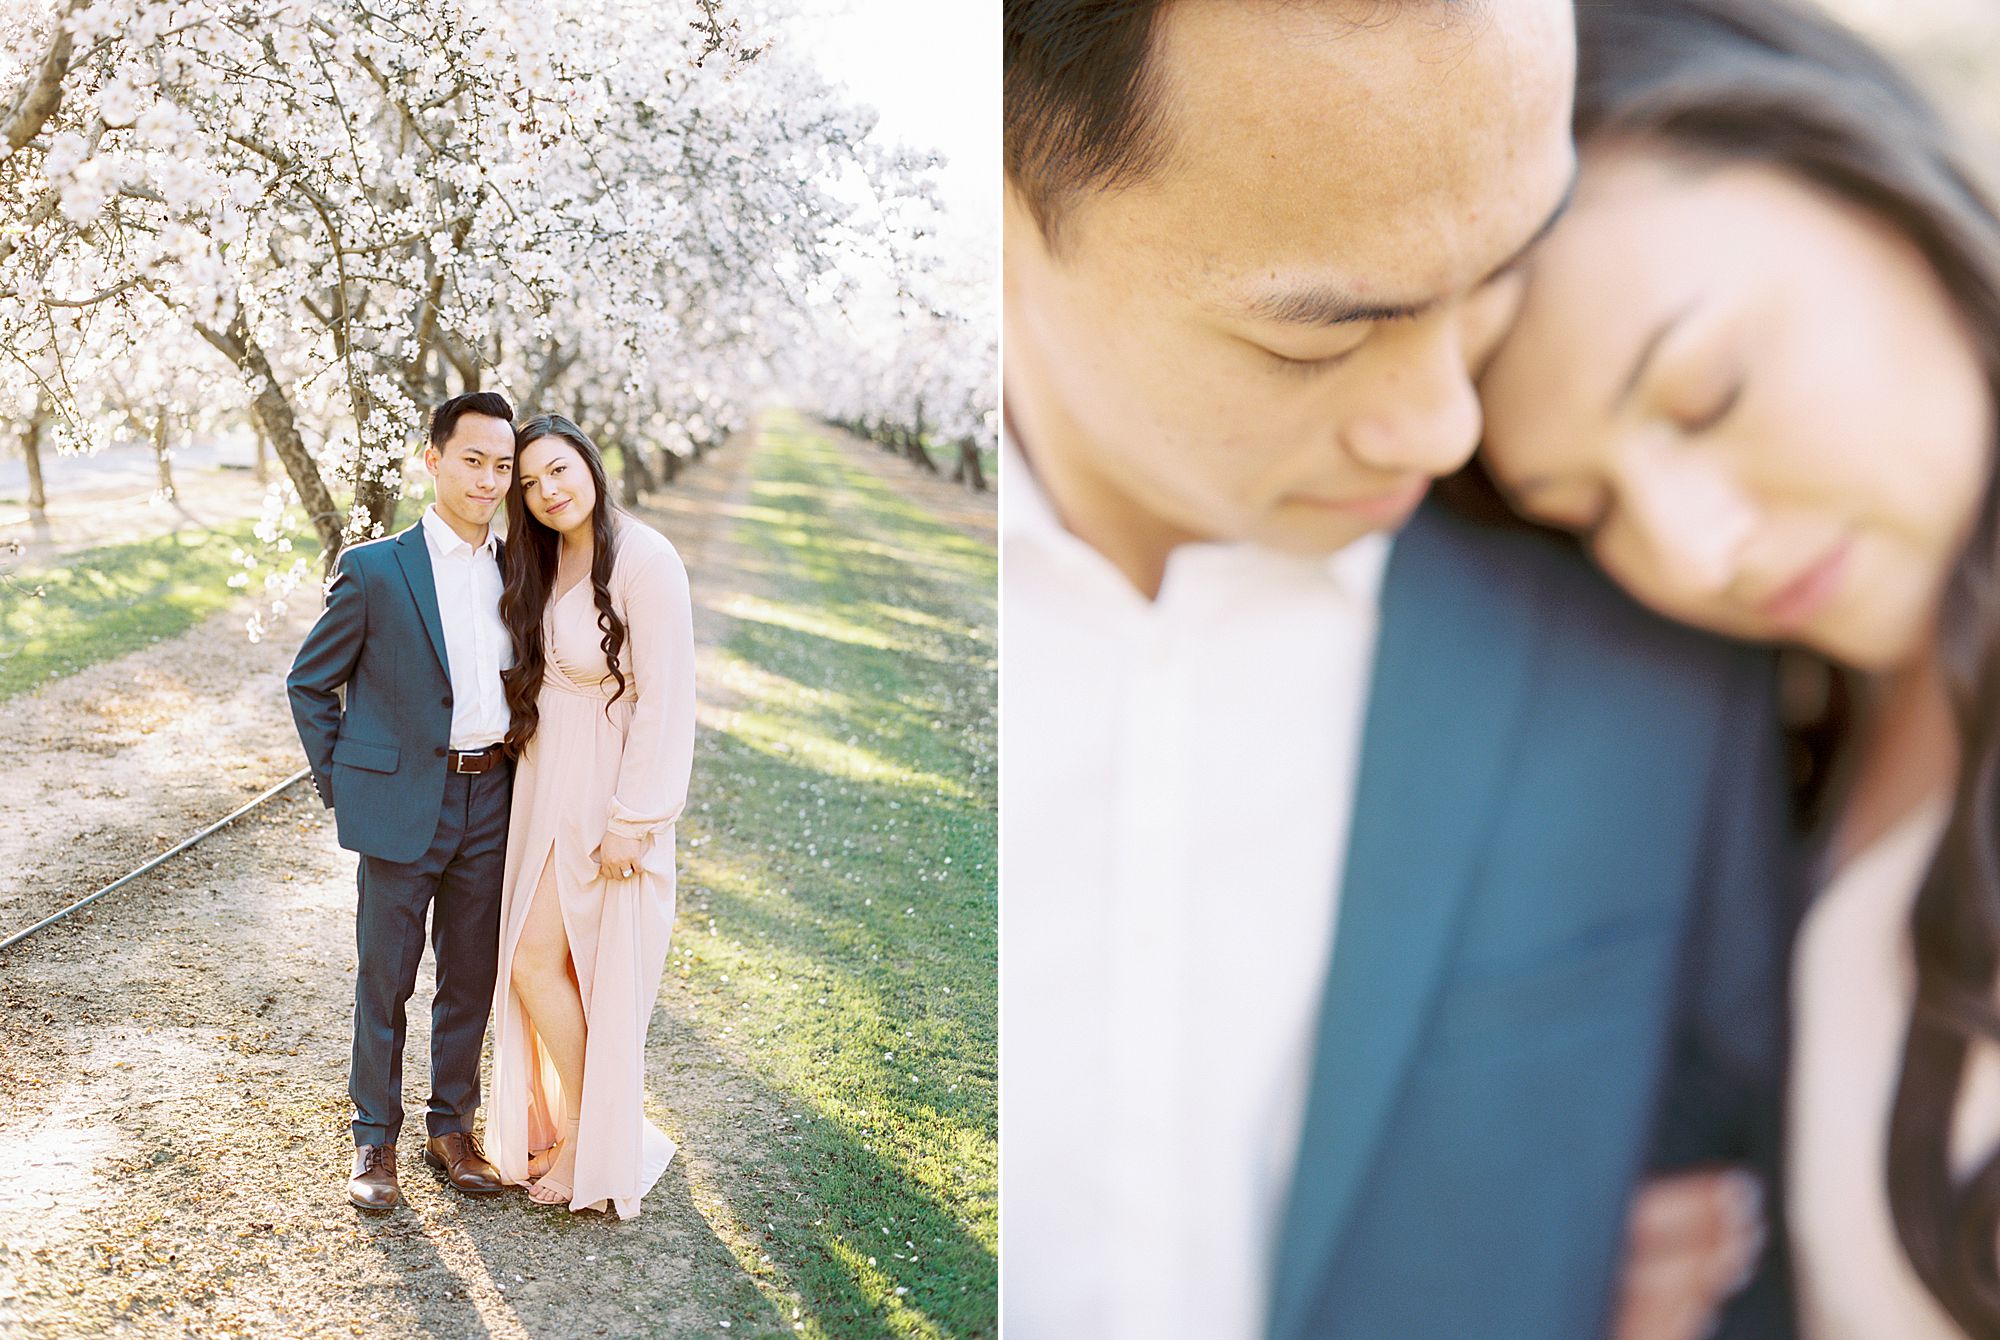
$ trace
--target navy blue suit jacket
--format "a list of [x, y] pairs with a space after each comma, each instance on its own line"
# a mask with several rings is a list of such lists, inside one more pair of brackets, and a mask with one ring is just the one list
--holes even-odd
[[[1788, 853], [1770, 658], [1643, 613], [1569, 548], [1531, 531], [1489, 529], [1427, 505], [1398, 538], [1390, 560], [1341, 904], [1296, 1172], [1278, 1249], [1271, 1340], [1586, 1340], [1606, 1333], [1632, 1187], [1647, 1166], [1718, 1159], [1751, 1164], [1774, 1178], [1782, 1056]], [[1739, 1305], [1729, 1336], [1789, 1335], [1783, 1289], [1765, 1286]]]
[[[398, 863], [421, 858], [435, 833], [443, 801], [453, 702], [446, 651], [429, 549], [420, 523], [396, 535], [346, 548], [339, 555], [323, 613], [305, 638], [287, 680], [290, 703], [317, 790], [335, 814], [338, 840], [344, 848]], [[345, 705], [336, 691], [345, 686]]]

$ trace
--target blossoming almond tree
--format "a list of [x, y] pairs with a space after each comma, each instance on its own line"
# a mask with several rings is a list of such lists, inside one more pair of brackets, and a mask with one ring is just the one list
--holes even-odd
[[[644, 476], [646, 444], [660, 467], [731, 430], [768, 386], [771, 362], [822, 327], [814, 312], [847, 297], [846, 258], [891, 255], [934, 205], [924, 158], [870, 144], [871, 120], [710, 0], [659, 4], [609, 0], [65, 0], [0, 10], [0, 414], [43, 415], [59, 448], [89, 451], [116, 428], [105, 411], [136, 358], [226, 371], [316, 531], [324, 557], [391, 524], [424, 406], [460, 388], [498, 387], [529, 409], [561, 409], [587, 421]], [[841, 179], [864, 181], [877, 206], [858, 219]], [[831, 362], [850, 363], [851, 348], [824, 348]], [[269, 579], [288, 589], [304, 568]], [[263, 533], [279, 537], [276, 507]]]

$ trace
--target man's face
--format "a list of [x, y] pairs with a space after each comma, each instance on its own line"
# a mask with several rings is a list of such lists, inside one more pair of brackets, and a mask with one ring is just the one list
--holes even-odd
[[507, 490], [514, 459], [514, 433], [511, 423], [488, 415], [467, 413], [458, 419], [445, 443], [426, 448], [424, 465], [435, 481], [437, 506], [448, 518], [474, 530], [486, 526]]
[[1154, 69], [1168, 152], [1157, 170], [1132, 187], [1082, 193], [1061, 210], [1054, 249], [1010, 191], [1005, 228], [1008, 409], [1040, 471], [1103, 514], [1172, 539], [1250, 540], [1297, 553], [1327, 553], [1406, 518], [1433, 478], [1459, 467], [1475, 447], [1481, 420], [1470, 377], [1512, 319], [1521, 278], [1509, 265], [1561, 207], [1575, 170], [1569, 131], [1574, 44], [1569, 0], [1278, 3], [1274, 0], [1180, 0], [1163, 11], [1154, 32]]

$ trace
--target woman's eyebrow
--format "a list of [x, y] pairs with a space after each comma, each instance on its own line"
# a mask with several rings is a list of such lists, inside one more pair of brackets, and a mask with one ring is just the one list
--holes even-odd
[[1610, 406], [1610, 413], [1615, 414], [1623, 409], [1637, 390], [1664, 341], [1695, 309], [1698, 303], [1690, 302], [1673, 312], [1658, 325], [1641, 344], [1626, 378]]

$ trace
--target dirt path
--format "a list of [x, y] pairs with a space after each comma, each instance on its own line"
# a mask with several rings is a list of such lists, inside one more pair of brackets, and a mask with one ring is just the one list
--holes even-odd
[[156, 500], [148, 490], [134, 490], [128, 482], [102, 488], [68, 490], [51, 498], [44, 514], [33, 517], [23, 504], [0, 501], [0, 543], [11, 541], [22, 545], [22, 552], [6, 564], [27, 567], [43, 566], [72, 553], [100, 545], [134, 541], [191, 529], [211, 529], [259, 515], [266, 490], [248, 470], [210, 468], [181, 470], [176, 476], [177, 496], [173, 501]]
[[[364, 1219], [344, 1203], [354, 857], [336, 846], [331, 819], [303, 784], [204, 844], [0, 958], [0, 1297], [0, 1335], [347, 1336], [792, 1335], [795, 1324], [759, 1285], [759, 1208], [727, 1197], [719, 1171], [765, 1196], [798, 1194], [766, 1156], [793, 1115], [695, 1024], [696, 1002], [669, 974], [647, 1054], [654, 1115], [684, 1148], [637, 1220], [623, 1223], [533, 1206], [518, 1194], [478, 1203], [444, 1189], [415, 1159], [426, 1080], [431, 971], [428, 959], [410, 1010], [403, 1177], [408, 1209]], [[313, 610], [293, 610], [255, 647], [231, 613], [148, 650], [85, 670], [0, 711], [0, 813], [27, 819], [0, 826], [0, 931], [23, 927], [225, 813], [301, 764], [281, 681]], [[742, 574], [727, 535], [746, 483], [747, 440], [698, 465], [647, 515], [677, 542], [695, 576], [698, 644], [711, 656]], [[703, 910], [700, 889], [683, 890], [683, 915]]]

